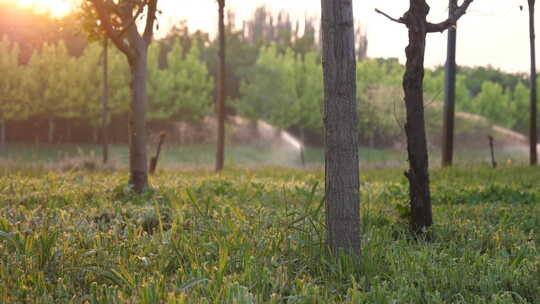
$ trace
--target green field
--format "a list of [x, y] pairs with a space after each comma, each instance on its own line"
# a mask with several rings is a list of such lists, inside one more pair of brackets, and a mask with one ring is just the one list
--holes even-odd
[[[96, 145], [79, 145], [69, 144], [65, 145], [27, 144], [12, 144], [0, 150], [0, 159], [25, 164], [50, 164], [68, 161], [72, 159], [93, 158], [99, 161], [101, 153], [101, 147]], [[277, 166], [295, 168], [303, 167], [298, 150], [269, 143], [260, 143], [260, 144], [228, 146], [226, 152], [226, 161], [228, 166]], [[215, 146], [210, 144], [200, 144], [196, 145], [165, 145], [159, 162], [166, 167], [181, 168], [190, 168], [204, 166], [212, 166], [215, 159]], [[404, 164], [405, 157], [403, 153], [370, 149], [365, 148], [360, 151], [361, 160], [367, 165], [387, 165]], [[128, 162], [128, 147], [124, 145], [111, 145], [111, 153], [112, 163], [119, 167], [126, 167]], [[309, 166], [322, 166], [324, 159], [324, 152], [322, 148], [308, 147], [305, 151], [305, 163]], [[155, 147], [149, 147], [149, 154], [153, 155]]]
[[[11, 144], [0, 149], [0, 167], [7, 167], [2, 165], [2, 161], [15, 165], [47, 166], [53, 169], [71, 168], [84, 161], [91, 162], [90, 166], [99, 166], [101, 154], [101, 147], [96, 145], [80, 145], [68, 144], [64, 145], [28, 144]], [[234, 145], [226, 147], [226, 166], [242, 167], [273, 166], [291, 168], [303, 168], [299, 152], [286, 147], [264, 143], [248, 145]], [[215, 158], [215, 146], [210, 144], [200, 144], [198, 145], [164, 145], [159, 166], [174, 169], [212, 168]], [[360, 148], [360, 158], [361, 166], [365, 168], [405, 168], [407, 164], [405, 151], [369, 149], [371, 148]], [[490, 161], [488, 150], [476, 149], [475, 150], [455, 151], [455, 164], [462, 167], [477, 166], [488, 166]], [[524, 165], [528, 160], [527, 155], [519, 152], [506, 151], [496, 151], [496, 155], [499, 165], [506, 166], [511, 160], [511, 165]], [[112, 145], [110, 149], [113, 168], [127, 168], [128, 160], [128, 147], [124, 145]], [[324, 158], [324, 149], [319, 147], [307, 147], [305, 151], [305, 165], [310, 168], [323, 166]], [[440, 152], [437, 148], [430, 151], [430, 166], [435, 167], [440, 167]], [[153, 155], [155, 147], [149, 147], [149, 155]]]
[[526, 168], [436, 170], [431, 173], [435, 221], [433, 239], [414, 241], [409, 237], [406, 216], [407, 187], [401, 170], [366, 170], [362, 171], [361, 200], [363, 244], [362, 256], [355, 260], [329, 259], [324, 246], [324, 210], [321, 206], [323, 191], [323, 172], [286, 169], [228, 169], [221, 176], [201, 171], [163, 171], [151, 179], [152, 190], [142, 196], [133, 195], [126, 187], [127, 174], [123, 171], [113, 173], [77, 171], [56, 174], [39, 168], [28, 168], [23, 171], [4, 170], [0, 175], [0, 303], [540, 303], [540, 207], [539, 170]]

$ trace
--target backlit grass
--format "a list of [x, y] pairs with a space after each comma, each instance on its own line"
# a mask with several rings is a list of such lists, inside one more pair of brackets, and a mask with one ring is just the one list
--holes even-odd
[[362, 171], [362, 256], [353, 261], [344, 259], [335, 261], [327, 256], [324, 241], [323, 172], [267, 168], [258, 170], [230, 169], [220, 176], [202, 170], [189, 172], [163, 171], [151, 179], [152, 190], [141, 196], [133, 195], [126, 187], [126, 173], [87, 172], [51, 173], [43, 170], [3, 171], [0, 176], [0, 303], [520, 303], [540, 303], [540, 207], [539, 170], [526, 168], [436, 170], [431, 173], [435, 220], [433, 241], [412, 241], [407, 232], [406, 216], [400, 206], [407, 205], [407, 185], [400, 170], [384, 170]]

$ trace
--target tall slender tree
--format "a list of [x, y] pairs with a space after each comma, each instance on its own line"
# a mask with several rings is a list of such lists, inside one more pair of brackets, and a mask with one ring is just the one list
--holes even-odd
[[103, 41], [102, 52], [103, 56], [102, 63], [102, 71], [103, 79], [102, 77], [101, 116], [101, 128], [102, 160], [105, 165], [108, 161], [109, 155], [108, 132], [107, 127], [109, 123], [109, 119], [110, 115], [109, 110], [109, 78], [108, 74], [109, 64], [109, 39], [101, 26], [96, 21], [98, 18], [92, 9], [91, 2], [87, 1], [82, 2], [81, 9], [78, 15], [79, 22], [83, 24], [83, 27], [87, 33], [89, 40], [96, 41]]
[[[147, 83], [148, 71], [147, 62], [148, 48], [152, 42], [157, 10], [157, 0], [120, 0], [116, 1], [104, 0], [87, 0], [91, 3], [103, 29], [108, 37], [127, 58], [131, 73], [131, 97], [129, 121], [130, 156], [130, 176], [129, 183], [136, 192], [142, 192], [148, 185], [148, 170], [146, 140], [146, 123]], [[137, 24], [137, 19], [146, 12], [144, 31], [140, 34]]]
[[354, 22], [352, 0], [321, 0], [322, 8], [322, 22], [324, 97], [325, 151], [325, 177], [327, 242], [331, 252], [335, 255], [341, 252], [354, 255], [360, 252], [359, 171], [359, 164], [356, 101], [356, 68], [354, 32]]
[[21, 84], [24, 81], [23, 68], [19, 63], [20, 50], [18, 45], [8, 40], [6, 36], [0, 39], [0, 70], [4, 74], [0, 81], [0, 149], [5, 146], [7, 133], [6, 129], [7, 121], [13, 119], [22, 119], [26, 117], [28, 111], [28, 107], [23, 105], [25, 89]]
[[400, 18], [396, 19], [379, 10], [375, 10], [391, 20], [405, 25], [408, 29], [409, 43], [405, 51], [407, 60], [405, 74], [403, 78], [406, 112], [406, 122], [405, 126], [409, 164], [410, 168], [405, 174], [409, 181], [409, 190], [411, 209], [411, 229], [416, 235], [424, 232], [433, 224], [431, 199], [429, 183], [427, 142], [424, 115], [424, 99], [423, 95], [424, 61], [427, 33], [442, 32], [455, 25], [459, 18], [464, 15], [473, 0], [466, 0], [454, 10], [445, 21], [438, 23], [429, 23], [427, 18], [430, 8], [425, 0], [410, 0], [409, 10]]
[[104, 164], [107, 164], [109, 158], [108, 135], [107, 127], [109, 122], [109, 88], [108, 71], [109, 67], [108, 60], [108, 55], [109, 47], [108, 43], [109, 39], [105, 36], [103, 39], [103, 62], [102, 60], [103, 67], [103, 71], [102, 98], [102, 124], [101, 128], [102, 134], [102, 159]]
[[218, 173], [224, 168], [225, 141], [225, 116], [226, 80], [226, 54], [225, 52], [226, 42], [224, 14], [225, 6], [225, 0], [217, 0], [219, 8], [219, 26], [219, 65], [218, 80], [217, 105], [216, 107], [218, 126], [216, 160], [215, 168]]
[[[443, 120], [442, 157], [442, 166], [445, 167], [451, 166], [453, 161], [454, 126], [455, 110], [456, 82], [456, 45], [457, 31], [456, 27], [451, 27], [448, 31], [447, 54], [447, 59], [445, 69], [445, 96]], [[449, 0], [449, 17], [451, 17], [458, 5], [457, 0]]]
[[56, 120], [59, 118], [71, 118], [76, 115], [74, 100], [69, 94], [74, 80], [73, 75], [74, 71], [73, 58], [69, 55], [65, 42], [61, 41], [56, 44], [44, 44], [40, 51], [33, 53], [26, 68], [34, 75], [28, 81], [28, 86], [26, 89], [31, 99], [39, 101], [35, 105], [35, 109], [32, 113], [46, 118], [48, 125], [48, 132], [47, 141], [50, 145], [55, 142]]
[[529, 131], [530, 153], [530, 165], [536, 165], [538, 161], [537, 150], [537, 141], [538, 143], [537, 134], [537, 83], [536, 60], [535, 30], [535, 0], [528, 0], [529, 16], [530, 49], [531, 66], [530, 77], [530, 122]]

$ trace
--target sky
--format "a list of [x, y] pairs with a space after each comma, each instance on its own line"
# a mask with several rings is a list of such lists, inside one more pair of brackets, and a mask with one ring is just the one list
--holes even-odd
[[[527, 72], [529, 68], [528, 12], [526, 0], [476, 0], [471, 4], [469, 12], [458, 22], [458, 33], [457, 60], [459, 65], [476, 66], [491, 66], [512, 72]], [[397, 57], [404, 63], [404, 49], [407, 44], [407, 32], [405, 26], [390, 21], [381, 15], [374, 12], [375, 7], [395, 17], [401, 17], [408, 7], [408, 0], [354, 0], [355, 18], [359, 20], [366, 31], [369, 40], [368, 57]], [[162, 23], [166, 25], [185, 19], [194, 30], [200, 28], [213, 32], [216, 27], [216, 7], [215, 0], [197, 0], [197, 5], [192, 5], [195, 1], [161, 0], [161, 6], [163, 10]], [[227, 7], [235, 10], [239, 20], [246, 19], [257, 6], [265, 5], [276, 11], [283, 10], [290, 12], [292, 16], [303, 19], [305, 15], [316, 17], [320, 17], [320, 0], [227, 0]], [[446, 56], [446, 33], [433, 33], [428, 36], [426, 55], [426, 66], [432, 67], [444, 64]], [[433, 0], [427, 2], [432, 7], [428, 19], [433, 22], [443, 21], [448, 13], [447, 0]], [[518, 6], [525, 5], [522, 12]], [[540, 22], [538, 28], [540, 32]]]
[[[475, 0], [471, 5], [469, 11], [458, 23], [457, 61], [459, 65], [474, 66], [491, 66], [512, 72], [527, 72], [529, 68], [529, 45], [527, 0]], [[353, 0], [355, 18], [359, 20], [367, 34], [369, 42], [368, 57], [398, 57], [404, 63], [404, 49], [407, 43], [407, 32], [405, 26], [393, 22], [374, 12], [376, 7], [392, 16], [399, 17], [408, 9], [408, 0]], [[160, 17], [160, 29], [156, 37], [165, 35], [170, 26], [184, 19], [192, 30], [200, 29], [214, 33], [217, 26], [217, 8], [216, 0], [159, 0], [159, 5], [163, 13]], [[288, 11], [293, 18], [303, 19], [305, 15], [320, 18], [320, 0], [227, 0], [227, 8], [235, 10], [238, 24], [243, 20], [248, 19], [256, 7], [265, 5], [274, 11]], [[428, 36], [426, 52], [426, 66], [431, 67], [444, 64], [446, 56], [446, 33], [433, 33]], [[50, 6], [58, 15], [68, 10], [70, 0], [13, 0], [22, 4], [37, 6]], [[448, 15], [447, 0], [428, 0], [431, 10], [428, 19], [433, 22], [442, 21]], [[540, 15], [536, 25], [540, 33]], [[522, 12], [518, 6], [525, 6]]]

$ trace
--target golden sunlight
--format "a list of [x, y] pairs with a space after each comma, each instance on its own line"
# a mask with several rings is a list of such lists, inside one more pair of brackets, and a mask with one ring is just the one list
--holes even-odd
[[42, 11], [47, 12], [54, 16], [58, 17], [63, 16], [69, 13], [71, 9], [73, 4], [73, 0], [16, 0], [12, 2], [14, 2], [21, 6], [28, 7], [32, 8], [38, 11]]

